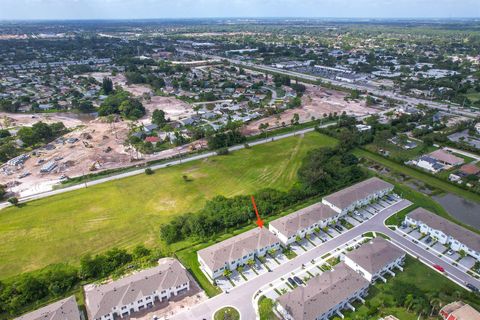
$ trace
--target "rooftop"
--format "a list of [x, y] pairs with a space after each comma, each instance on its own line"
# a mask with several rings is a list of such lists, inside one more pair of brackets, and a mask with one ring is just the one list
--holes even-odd
[[378, 178], [374, 177], [341, 190], [323, 198], [325, 200], [334, 205], [342, 210], [349, 207], [353, 203], [359, 200], [361, 200], [374, 193], [383, 190], [390, 188], [393, 188], [393, 185]]
[[213, 271], [223, 266], [228, 262], [236, 260], [254, 251], [280, 242], [279, 239], [265, 228], [255, 228], [253, 229], [198, 251], [197, 253], [207, 265]]
[[85, 286], [85, 301], [90, 319], [96, 319], [111, 312], [113, 307], [126, 305], [148, 295], [152, 295], [156, 291], [158, 292], [187, 283], [189, 279], [186, 269], [175, 259], [169, 258], [159, 259], [159, 265], [153, 268], [147, 269], [103, 285], [91, 285]]
[[442, 162], [452, 165], [460, 164], [464, 162], [464, 159], [454, 155], [441, 149], [434, 151], [429, 154], [430, 157]]
[[441, 231], [447, 235], [452, 237], [474, 250], [480, 252], [480, 235], [477, 234], [454, 223], [451, 222], [446, 219], [435, 214], [423, 208], [418, 208], [408, 214], [408, 217], [418, 221], [421, 221], [426, 224], [430, 227]]
[[405, 252], [381, 237], [377, 237], [371, 241], [363, 244], [357, 249], [346, 254], [346, 256], [355, 262], [365, 270], [372, 274], [374, 274], [382, 270], [387, 265], [405, 255]]
[[443, 312], [447, 314], [447, 315], [451, 315], [457, 320], [480, 320], [480, 313], [472, 307], [470, 305], [466, 304], [462, 301], [456, 301], [451, 303], [444, 306], [441, 310]]
[[357, 291], [362, 288], [368, 287], [369, 282], [342, 262], [333, 267], [336, 269], [324, 273], [309, 280], [305, 286], [299, 286], [292, 291], [279, 297], [278, 301], [287, 312], [296, 320], [313, 320], [318, 316], [328, 312], [331, 307], [349, 298]]
[[271, 225], [281, 233], [289, 237], [296, 234], [297, 231], [310, 226], [319, 221], [324, 220], [336, 215], [337, 213], [332, 209], [328, 206], [322, 203], [318, 203], [302, 209], [293, 213], [270, 222], [270, 226]]
[[21, 316], [14, 320], [80, 320], [80, 314], [74, 295], [65, 299], [58, 301], [29, 313]]

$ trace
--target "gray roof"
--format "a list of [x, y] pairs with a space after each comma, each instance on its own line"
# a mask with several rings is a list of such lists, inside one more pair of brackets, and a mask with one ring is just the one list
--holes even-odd
[[393, 188], [393, 185], [387, 182], [375, 177], [371, 178], [341, 190], [325, 197], [323, 199], [343, 210], [348, 207], [353, 203], [359, 200], [361, 200], [374, 193], [386, 189]]
[[327, 271], [318, 276], [314, 277], [307, 282], [306, 286], [299, 286], [292, 291], [279, 297], [278, 301], [287, 312], [296, 320], [312, 320], [328, 311], [332, 307], [349, 298], [359, 289], [368, 287], [369, 282], [360, 275], [346, 265], [342, 262], [335, 266], [333, 271]]
[[288, 237], [295, 235], [298, 230], [308, 227], [318, 222], [332, 217], [338, 214], [338, 213], [328, 206], [322, 203], [318, 203], [302, 209], [293, 213], [270, 222], [270, 226], [271, 225], [276, 228], [279, 232]]
[[370, 273], [374, 274], [382, 270], [386, 266], [401, 257], [405, 255], [405, 252], [381, 237], [377, 237], [371, 241], [363, 244], [357, 249], [345, 255], [357, 264]]
[[86, 305], [90, 319], [96, 319], [104, 315], [111, 313], [113, 307], [126, 305], [146, 296], [151, 295], [157, 290], [158, 295], [161, 291], [187, 283], [189, 279], [186, 269], [175, 259], [169, 258], [159, 259], [159, 265], [153, 268], [147, 269], [104, 285], [91, 285], [85, 286]]
[[67, 298], [58, 301], [29, 313], [21, 316], [14, 320], [80, 320], [80, 316], [78, 307], [74, 295]]
[[198, 251], [197, 253], [212, 271], [214, 271], [223, 266], [227, 263], [238, 259], [253, 252], [253, 251], [281, 242], [278, 238], [264, 227], [262, 228], [255, 228], [231, 238], [213, 245], [204, 249]]
[[468, 247], [473, 250], [480, 252], [480, 235], [477, 234], [454, 223], [427, 210], [423, 208], [418, 208], [408, 214], [408, 217], [417, 221], [421, 221], [430, 227], [434, 229], [439, 230], [448, 235], [454, 238]]

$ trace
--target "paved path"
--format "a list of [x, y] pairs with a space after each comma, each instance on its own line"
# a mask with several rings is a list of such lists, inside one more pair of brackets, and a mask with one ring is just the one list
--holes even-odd
[[[22, 197], [18, 200], [22, 203], [47, 197], [54, 195], [72, 191], [88, 187], [107, 182], [141, 174], [144, 174], [146, 167], [134, 170], [87, 182], [78, 184], [68, 187]], [[174, 160], [160, 164], [149, 166], [153, 170], [159, 169], [184, 163], [207, 158], [216, 155], [216, 152], [212, 151], [188, 157], [182, 159]], [[300, 130], [270, 137], [247, 143], [251, 146], [259, 145], [303, 134], [314, 131], [314, 127]], [[229, 148], [230, 151], [236, 151], [245, 148], [244, 144], [238, 145]], [[10, 206], [9, 202], [0, 203], [0, 209]], [[323, 125], [320, 127], [327, 127], [336, 124], [335, 122]]]
[[475, 162], [480, 161], [480, 156], [475, 154], [458, 149], [449, 147], [443, 147], [443, 149], [448, 151], [456, 153], [472, 158], [476, 160]]
[[223, 293], [193, 307], [189, 310], [180, 313], [169, 319], [181, 320], [194, 319], [206, 319], [210, 320], [215, 311], [225, 306], [232, 306], [238, 309], [241, 315], [241, 319], [245, 320], [256, 319], [256, 314], [252, 301], [253, 297], [258, 289], [289, 273], [302, 266], [302, 264], [307, 264], [313, 259], [318, 258], [335, 249], [341, 245], [373, 229], [377, 229], [382, 232], [387, 233], [389, 229], [385, 227], [386, 231], [382, 228], [384, 220], [391, 215], [411, 205], [411, 201], [403, 200], [398, 203], [381, 211], [375, 216], [363, 223], [326, 242], [278, 267], [272, 271], [259, 276], [252, 280], [231, 289], [228, 294]]

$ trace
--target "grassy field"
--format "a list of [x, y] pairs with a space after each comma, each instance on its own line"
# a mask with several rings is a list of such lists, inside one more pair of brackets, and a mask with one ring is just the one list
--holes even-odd
[[[447, 278], [416, 260], [408, 256], [403, 272], [397, 272], [395, 277], [388, 277], [387, 283], [381, 283], [377, 281], [375, 285], [370, 288], [365, 304], [354, 304], [357, 308], [356, 312], [344, 312], [345, 320], [377, 320], [380, 316], [393, 315], [402, 320], [417, 320], [419, 315], [414, 312], [406, 310], [407, 308], [397, 306], [393, 301], [392, 294], [396, 289], [396, 286], [400, 284], [416, 287], [428, 296], [439, 296], [442, 304], [446, 304], [459, 299], [463, 300], [478, 309], [480, 303], [480, 299], [454, 283]], [[438, 319], [437, 315], [432, 317], [422, 317], [419, 319]], [[372, 309], [377, 309], [377, 312], [371, 314]]]
[[[247, 194], [262, 188], [269, 187], [285, 190], [291, 187], [297, 180], [296, 174], [306, 153], [313, 148], [335, 144], [334, 139], [315, 133], [311, 133], [301, 137], [294, 137], [236, 152], [226, 156], [220, 156], [160, 170], [149, 176], [141, 175], [107, 183], [31, 202], [20, 208], [7, 208], [0, 212], [0, 279], [15, 275], [21, 272], [37, 269], [52, 263], [63, 262], [77, 263], [80, 257], [87, 253], [100, 252], [112, 247], [132, 247], [142, 242], [148, 246], [162, 246], [159, 236], [159, 227], [177, 214], [196, 210], [202, 207], [206, 200], [216, 195], [233, 196], [239, 194]], [[188, 182], [183, 179], [184, 175], [188, 176]]]

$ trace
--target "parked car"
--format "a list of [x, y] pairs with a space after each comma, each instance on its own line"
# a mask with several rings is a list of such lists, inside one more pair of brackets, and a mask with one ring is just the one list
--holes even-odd
[[453, 255], [454, 251], [451, 249], [450, 249], [445, 253], [448, 255]]
[[293, 278], [295, 282], [299, 285], [303, 284], [303, 282], [299, 277], [295, 276]]
[[425, 241], [427, 244], [431, 242], [432, 240], [432, 238], [431, 237], [427, 237]]
[[360, 213], [356, 210], [355, 212], [354, 210], [354, 215], [359, 216], [360, 216]]
[[479, 289], [473, 285], [469, 283], [467, 283], [466, 286], [467, 288], [474, 292], [479, 292]]
[[445, 272], [445, 270], [442, 266], [435, 264], [432, 266], [439, 271], [441, 272]]
[[296, 285], [295, 281], [291, 278], [290, 277], [287, 279], [290, 284], [290, 285], [295, 286], [296, 286]]

